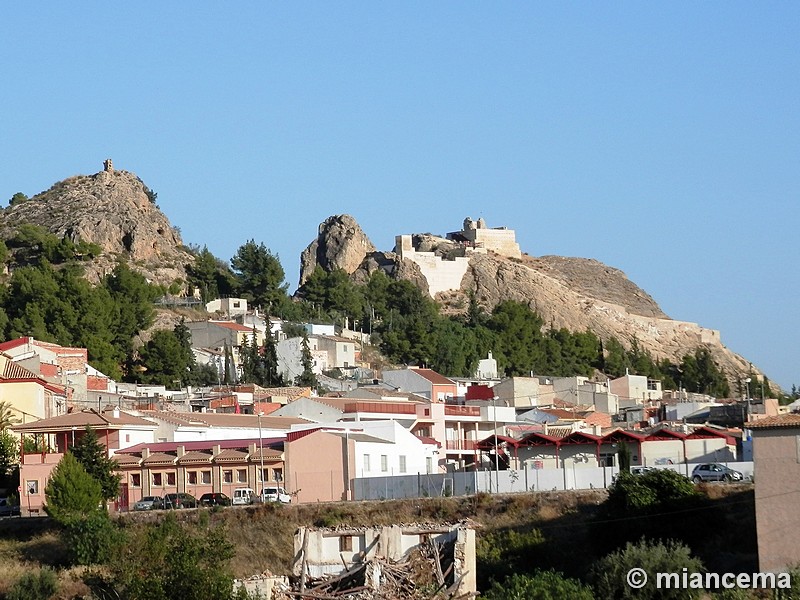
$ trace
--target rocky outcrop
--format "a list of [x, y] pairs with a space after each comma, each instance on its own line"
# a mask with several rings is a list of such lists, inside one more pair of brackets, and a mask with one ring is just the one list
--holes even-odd
[[336, 215], [330, 217], [320, 224], [317, 238], [301, 253], [300, 285], [304, 284], [318, 264], [327, 271], [341, 269], [352, 275], [361, 265], [367, 255], [376, 251], [375, 247], [363, 231], [354, 218], [349, 215]]
[[[635, 339], [640, 348], [647, 349], [656, 359], [665, 358], [675, 362], [702, 346], [709, 349], [714, 359], [731, 377], [750, 370], [752, 366], [744, 358], [728, 350], [720, 341], [719, 332], [704, 328], [695, 323], [671, 320], [661, 309], [652, 297], [628, 279], [623, 272], [595, 260], [554, 256], [532, 257], [524, 254], [518, 258], [490, 252], [471, 252], [453, 241], [429, 234], [412, 235], [414, 251], [434, 253], [438, 260], [450, 260], [456, 255], [470, 257], [460, 288], [438, 293], [436, 299], [447, 314], [463, 313], [469, 303], [469, 294], [474, 293], [479, 303], [489, 312], [501, 301], [509, 299], [527, 304], [541, 315], [547, 325], [574, 331], [592, 331], [603, 340], [613, 336], [629, 348]], [[390, 252], [363, 252], [352, 249], [348, 253], [351, 277], [358, 283], [365, 283], [373, 271], [380, 269], [392, 277], [411, 281], [425, 292], [429, 290], [429, 283], [418, 264]], [[320, 226], [320, 236], [304, 253], [304, 273], [310, 273], [316, 264], [329, 265], [331, 260], [313, 262], [313, 257], [320, 255], [320, 243], [326, 248], [340, 249], [350, 244], [348, 239], [336, 240], [337, 227], [328, 226], [329, 222], [337, 223], [343, 217], [333, 217]], [[348, 234], [358, 240], [363, 234], [353, 219], [348, 216], [345, 231], [358, 231], [358, 235]]]
[[97, 244], [104, 253], [95, 261], [86, 265], [87, 277], [95, 281], [111, 270], [119, 257], [126, 259], [132, 268], [142, 273], [152, 282], [167, 285], [185, 277], [184, 265], [193, 260], [192, 255], [185, 250], [179, 233], [154, 203], [155, 195], [134, 173], [112, 169], [109, 162], [105, 170], [93, 175], [75, 176], [57, 183], [48, 190], [4, 210], [0, 216], [0, 237], [7, 240], [22, 223], [35, 224], [60, 237], [66, 236], [74, 241], [79, 239]]
[[653, 299], [625, 277], [624, 273], [593, 260], [555, 257], [515, 260], [492, 254], [474, 254], [460, 291], [443, 298], [450, 305], [465, 306], [467, 293], [472, 290], [480, 304], [490, 309], [501, 301], [507, 299], [525, 303], [538, 312], [549, 326], [576, 331], [592, 331], [602, 339], [615, 337], [628, 347], [635, 338], [640, 347], [649, 351], [655, 357], [677, 361], [700, 346], [707, 347], [720, 366], [729, 373], [747, 372], [749, 362], [721, 345], [718, 332], [704, 328], [695, 323], [672, 320], [663, 313]]

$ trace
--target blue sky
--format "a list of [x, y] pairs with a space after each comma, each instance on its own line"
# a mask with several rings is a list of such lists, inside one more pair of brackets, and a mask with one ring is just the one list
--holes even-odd
[[67, 176], [97, 172], [109, 156], [117, 168], [135, 172], [158, 193], [158, 203], [189, 244], [206, 244], [215, 255], [228, 260], [248, 238], [264, 243], [280, 256], [292, 288], [297, 284], [300, 252], [315, 236], [318, 224], [331, 214], [352, 213], [379, 249], [390, 250], [398, 233], [455, 231], [467, 215], [514, 228], [524, 252], [589, 257], [620, 269], [654, 297], [669, 316], [721, 330], [723, 343], [743, 355], [785, 388], [799, 382], [797, 334], [800, 330], [797, 229], [800, 187], [800, 3], [514, 3], [442, 2], [194, 3], [98, 3], [6, 6], [2, 21], [0, 120], [0, 202], [19, 191], [32, 196]]

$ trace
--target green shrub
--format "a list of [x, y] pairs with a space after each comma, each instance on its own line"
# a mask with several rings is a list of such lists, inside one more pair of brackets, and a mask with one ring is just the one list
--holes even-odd
[[77, 517], [95, 512], [102, 501], [102, 491], [100, 483], [87, 473], [72, 453], [67, 452], [55, 468], [52, 473], [45, 490], [47, 504], [44, 509], [53, 519], [63, 525]]
[[[607, 555], [596, 562], [592, 569], [591, 575], [597, 596], [601, 598], [607, 598], [639, 600], [660, 599], [690, 600], [699, 597], [700, 590], [682, 589], [656, 589], [656, 573], [682, 573], [684, 568], [690, 573], [704, 572], [704, 567], [700, 560], [692, 556], [689, 547], [674, 541], [662, 542], [652, 542], [642, 539], [636, 544], [628, 543], [624, 548]], [[627, 576], [630, 570], [635, 568], [642, 569], [647, 573], [647, 583], [641, 589], [634, 589], [628, 583]]]
[[34, 573], [27, 573], [22, 576], [14, 583], [4, 597], [8, 600], [47, 600], [53, 596], [57, 591], [58, 587], [57, 577], [53, 570], [48, 568], [44, 568]]
[[114, 555], [125, 541], [125, 535], [111, 520], [106, 512], [99, 509], [90, 514], [74, 517], [65, 523], [63, 535], [66, 546], [69, 550], [69, 556], [71, 563], [81, 565], [108, 564]]
[[560, 573], [553, 571], [540, 571], [530, 575], [523, 575], [515, 574], [501, 582], [495, 582], [490, 589], [480, 596], [486, 600], [594, 600], [592, 589], [584, 585], [579, 581], [565, 577]]
[[502, 580], [516, 573], [523, 573], [531, 570], [530, 556], [534, 549], [543, 544], [545, 540], [538, 528], [527, 531], [505, 530], [492, 532], [478, 537], [476, 549], [476, 558], [479, 565], [478, 576], [480, 587], [485, 587], [494, 580]]

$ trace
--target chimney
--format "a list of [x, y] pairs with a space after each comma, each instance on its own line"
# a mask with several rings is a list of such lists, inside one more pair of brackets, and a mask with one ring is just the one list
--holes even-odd
[[221, 453], [221, 447], [218, 443], [212, 447], [212, 457], [216, 457], [217, 456]]
[[150, 450], [148, 447], [144, 447], [146, 448], [143, 448], [141, 454], [142, 454], [142, 458], [143, 460], [149, 458], [150, 454]]
[[182, 458], [185, 454], [185, 446], [181, 445], [180, 445], [176, 447], [177, 454], [177, 458]]
[[549, 431], [549, 426], [548, 422], [545, 421], [543, 425], [544, 425], [544, 432], [543, 430], [544, 435], [548, 435]]
[[599, 424], [595, 424], [592, 426], [593, 432], [593, 434], [597, 436], [601, 436], [601, 427]]
[[120, 410], [118, 406], [113, 408], [112, 417], [115, 419], [119, 419], [120, 417]]
[[252, 456], [256, 453], [256, 448], [257, 446], [255, 442], [253, 442], [248, 445], [248, 454]]

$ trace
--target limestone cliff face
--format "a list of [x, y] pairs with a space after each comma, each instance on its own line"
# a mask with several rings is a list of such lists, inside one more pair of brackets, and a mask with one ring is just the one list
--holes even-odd
[[[468, 293], [474, 293], [480, 304], [490, 312], [500, 301], [510, 299], [527, 304], [541, 315], [546, 323], [576, 331], [591, 330], [603, 340], [613, 336], [629, 348], [634, 339], [656, 358], [666, 358], [676, 362], [699, 347], [706, 347], [723, 370], [732, 376], [750, 370], [750, 363], [723, 346], [718, 333], [693, 323], [671, 320], [647, 293], [628, 279], [623, 272], [592, 259], [551, 256], [533, 257], [523, 254], [520, 258], [505, 256], [490, 251], [467, 253], [469, 264], [458, 289], [437, 293], [436, 298], [446, 313], [453, 314], [463, 312], [468, 304]], [[351, 217], [346, 216], [347, 227], [329, 226], [339, 223], [343, 217], [332, 217], [320, 226], [320, 235], [303, 254], [303, 272], [307, 276], [318, 263], [326, 269], [332, 264], [345, 264], [354, 281], [363, 284], [374, 270], [381, 269], [393, 278], [410, 280], [427, 293], [430, 285], [418, 264], [391, 252], [370, 252], [363, 249], [366, 237]], [[434, 253], [438, 260], [448, 260], [456, 250], [452, 241], [428, 234], [416, 234], [412, 239], [415, 251]], [[326, 258], [313, 262], [313, 257], [321, 255]], [[338, 258], [339, 254], [346, 256], [346, 261]]]
[[363, 231], [354, 218], [349, 215], [336, 215], [328, 218], [319, 226], [318, 237], [301, 253], [300, 285], [304, 284], [318, 264], [327, 271], [341, 269], [352, 275], [368, 255], [376, 251], [375, 247]]
[[24, 223], [35, 224], [58, 236], [95, 243], [102, 248], [103, 253], [97, 260], [85, 266], [89, 280], [97, 281], [103, 274], [112, 270], [118, 257], [126, 259], [132, 268], [144, 274], [151, 282], [168, 285], [185, 276], [184, 265], [194, 259], [184, 248], [178, 232], [150, 198], [151, 192], [134, 173], [109, 169], [93, 175], [72, 177], [58, 183], [27, 201], [8, 208], [0, 213], [0, 237], [7, 238], [13, 235], [15, 228]]
[[492, 254], [474, 254], [459, 291], [440, 295], [439, 300], [449, 306], [465, 306], [468, 291], [473, 291], [480, 304], [490, 309], [502, 300], [509, 299], [528, 304], [540, 314], [546, 323], [573, 331], [592, 331], [602, 339], [614, 337], [629, 348], [633, 339], [656, 358], [667, 358], [676, 362], [699, 347], [707, 347], [721, 368], [729, 374], [746, 372], [751, 367], [748, 361], [724, 347], [717, 331], [706, 329], [694, 323], [673, 320], [663, 313], [654, 300], [619, 271], [594, 260], [558, 257], [533, 258], [524, 255], [520, 261]]

